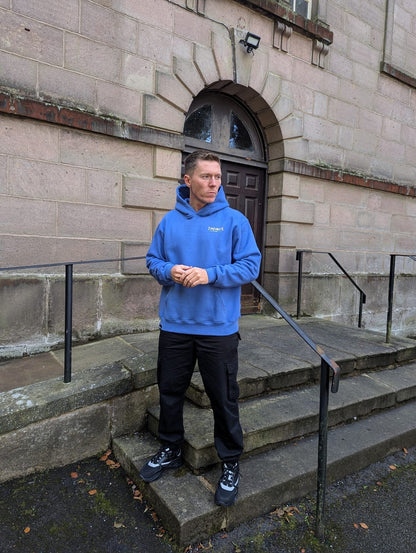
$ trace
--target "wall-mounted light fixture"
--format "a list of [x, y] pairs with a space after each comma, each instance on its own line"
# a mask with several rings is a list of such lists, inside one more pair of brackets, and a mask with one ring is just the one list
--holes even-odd
[[261, 37], [249, 32], [247, 32], [245, 39], [241, 39], [240, 42], [247, 50], [247, 53], [251, 53], [254, 50], [258, 48], [261, 38]]

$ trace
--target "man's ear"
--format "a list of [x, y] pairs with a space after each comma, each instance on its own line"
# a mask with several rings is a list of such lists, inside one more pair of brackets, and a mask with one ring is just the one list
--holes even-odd
[[189, 175], [185, 174], [183, 178], [185, 184], [189, 187], [190, 187], [190, 180], [191, 180]]

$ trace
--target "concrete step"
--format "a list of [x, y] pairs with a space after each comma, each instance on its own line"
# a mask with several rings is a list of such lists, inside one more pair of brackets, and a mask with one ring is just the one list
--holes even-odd
[[[266, 393], [314, 383], [320, 379], [320, 359], [302, 339], [284, 321], [262, 316], [247, 316], [240, 319], [240, 332], [242, 339], [239, 348], [239, 371], [238, 378], [241, 399], [257, 396]], [[416, 358], [416, 340], [395, 338], [389, 345], [383, 342], [384, 337], [379, 333], [357, 328], [353, 328], [323, 320], [306, 318], [300, 321], [301, 328], [332, 358], [340, 365], [342, 377], [361, 372], [400, 365]], [[202, 407], [209, 407], [209, 400], [205, 392], [200, 374], [195, 372], [186, 396], [194, 403]]]
[[[224, 528], [230, 529], [246, 521], [271, 511], [278, 506], [294, 500], [316, 489], [317, 453], [317, 437], [313, 436], [242, 460], [239, 497], [235, 506], [231, 508], [216, 507], [213, 498], [220, 471], [219, 465], [199, 476], [182, 467], [175, 472], [167, 472], [158, 480], [150, 484], [143, 483], [139, 476], [140, 467], [157, 448], [158, 441], [146, 434], [113, 439], [113, 446], [116, 457], [142, 491], [146, 499], [159, 515], [162, 524], [175, 538], [179, 545], [183, 546], [206, 538]], [[361, 469], [393, 452], [416, 444], [416, 400], [401, 406], [329, 431], [328, 440], [328, 482], [337, 480]]]
[[[273, 448], [279, 444], [316, 432], [319, 427], [319, 385], [315, 385], [247, 400], [240, 403], [240, 418], [244, 436], [244, 450], [246, 454]], [[394, 407], [404, 402], [416, 398], [416, 363], [411, 363], [397, 368], [362, 374], [344, 379], [341, 383], [337, 394], [330, 394], [329, 411], [329, 427], [344, 424], [358, 418], [366, 417], [376, 412]], [[184, 445], [184, 457], [188, 465], [195, 471], [219, 463], [213, 440], [213, 417], [211, 409], [202, 409], [188, 402], [184, 410], [184, 423], [186, 431], [186, 441]], [[149, 409], [148, 429], [157, 436], [159, 413], [159, 407], [153, 407]]]

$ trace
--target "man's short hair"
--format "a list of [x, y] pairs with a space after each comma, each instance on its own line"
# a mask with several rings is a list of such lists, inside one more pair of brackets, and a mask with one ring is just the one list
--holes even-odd
[[185, 159], [184, 166], [185, 174], [192, 175], [196, 167], [198, 161], [214, 161], [221, 165], [220, 159], [217, 154], [206, 150], [197, 150], [189, 154]]

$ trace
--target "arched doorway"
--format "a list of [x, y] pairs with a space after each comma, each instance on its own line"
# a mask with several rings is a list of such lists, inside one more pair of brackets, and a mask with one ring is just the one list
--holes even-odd
[[[239, 102], [225, 94], [211, 92], [198, 95], [193, 102], [187, 115], [184, 127], [185, 143], [185, 155], [199, 148], [210, 150], [218, 154], [222, 161], [222, 184], [230, 206], [244, 213], [250, 222], [260, 251], [263, 251], [265, 195], [267, 159], [264, 141], [259, 126], [248, 110]], [[257, 312], [259, 303], [258, 295], [250, 284], [242, 289], [242, 313]]]

